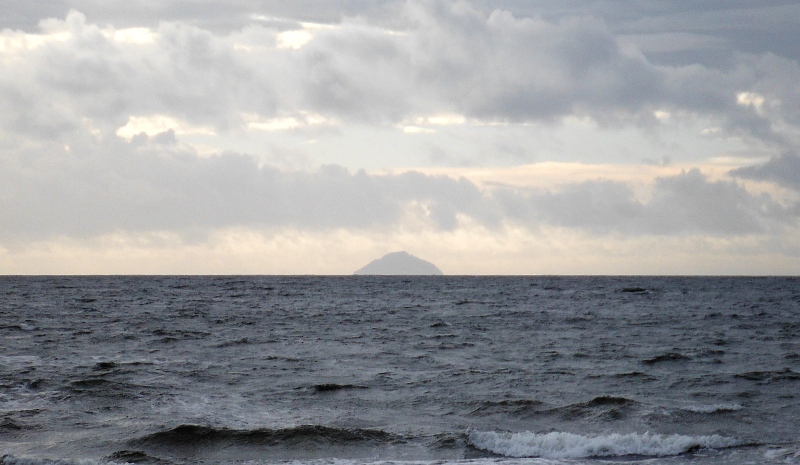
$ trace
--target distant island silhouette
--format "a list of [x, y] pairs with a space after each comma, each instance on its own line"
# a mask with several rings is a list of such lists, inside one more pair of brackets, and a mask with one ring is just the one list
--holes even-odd
[[381, 258], [374, 260], [365, 266], [354, 272], [355, 275], [443, 275], [442, 271], [432, 263], [416, 257], [404, 251], [400, 251], [387, 254]]

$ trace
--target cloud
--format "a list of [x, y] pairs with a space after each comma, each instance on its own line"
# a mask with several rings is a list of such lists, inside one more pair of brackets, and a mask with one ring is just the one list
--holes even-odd
[[91, 237], [118, 231], [202, 230], [235, 226], [278, 228], [294, 227], [315, 230], [335, 228], [387, 228], [397, 225], [409, 208], [436, 228], [452, 229], [457, 226], [456, 214], [466, 214], [488, 224], [494, 221], [482, 193], [469, 181], [442, 176], [428, 176], [412, 172], [396, 175], [370, 175], [362, 170], [354, 172], [331, 164], [312, 171], [283, 171], [267, 166], [258, 166], [252, 156], [228, 153], [202, 158], [176, 142], [174, 132], [166, 132], [151, 138], [142, 133], [127, 143], [118, 139], [100, 147], [90, 145], [43, 155], [37, 151], [14, 156], [6, 153], [0, 159], [0, 178], [4, 187], [0, 197], [0, 213], [4, 227], [1, 235], [7, 239], [30, 240], [57, 236]]
[[714, 236], [736, 235], [766, 232], [777, 225], [792, 225], [797, 223], [798, 213], [795, 208], [783, 206], [766, 195], [752, 195], [740, 185], [730, 181], [710, 181], [696, 168], [674, 176], [656, 178], [649, 201], [637, 199], [630, 187], [621, 182], [597, 180], [565, 185], [561, 189], [544, 192], [503, 193], [500, 197], [509, 217], [530, 225], [542, 224], [591, 231], [598, 234], [621, 233], [635, 235], [663, 235], [708, 234]]
[[694, 169], [677, 176], [658, 179], [655, 186], [653, 199], [649, 202], [646, 227], [650, 232], [673, 233], [700, 231], [716, 235], [731, 235], [764, 232], [769, 228], [770, 224], [784, 222], [788, 224], [796, 223], [797, 217], [789, 210], [765, 195], [761, 196], [752, 195], [741, 186], [731, 181], [722, 181], [709, 182], [699, 170]]
[[[41, 23], [42, 32], [35, 36], [41, 45], [30, 47], [30, 40], [20, 42], [16, 50], [6, 50], [12, 65], [0, 75], [0, 86], [4, 95], [0, 102], [6, 115], [5, 128], [20, 136], [57, 138], [89, 121], [105, 134], [111, 134], [128, 123], [131, 117], [147, 118], [157, 115], [184, 121], [197, 126], [213, 125], [221, 131], [241, 123], [241, 113], [273, 114], [275, 106], [274, 86], [269, 79], [269, 73], [256, 74], [251, 63], [242, 63], [231, 39], [217, 37], [207, 31], [177, 23], [164, 23], [152, 33], [152, 42], [129, 41], [114, 28], [102, 28], [88, 22], [83, 14], [73, 11], [63, 20], [48, 20]], [[274, 41], [275, 31], [260, 29], [260, 40]], [[5, 36], [19, 35], [5, 30]]]
[[743, 178], [757, 180], [774, 182], [788, 188], [800, 191], [800, 156], [792, 152], [786, 152], [779, 156], [772, 158], [764, 164], [736, 169], [731, 172], [732, 175]]
[[[589, 117], [602, 123], [659, 125], [656, 112], [711, 118], [730, 134], [788, 144], [787, 129], [800, 123], [795, 84], [800, 76], [798, 63], [771, 55], [741, 57], [731, 69], [721, 70], [697, 64], [673, 67], [652, 65], [639, 51], [623, 48], [604, 20], [587, 16], [563, 18], [554, 23], [538, 17], [517, 17], [507, 11], [484, 12], [465, 2], [409, 1], [399, 5], [393, 28], [352, 19], [314, 29], [297, 24], [307, 41], [294, 47], [281, 47], [281, 29], [255, 22], [224, 35], [182, 22], [161, 22], [156, 28], [122, 29], [94, 24], [83, 14], [73, 10], [64, 20], [42, 20], [39, 35], [3, 30], [6, 39], [25, 37], [30, 45], [35, 37], [40, 46], [20, 46], [2, 54], [15, 65], [0, 75], [1, 105], [6, 115], [5, 131], [38, 137], [56, 137], [91, 120], [104, 133], [113, 133], [134, 118], [167, 117], [199, 127], [213, 126], [217, 132], [243, 130], [254, 117], [266, 120], [300, 118], [311, 113], [326, 119], [385, 125], [448, 114], [483, 122], [557, 121], [570, 116]], [[764, 102], [761, 106], [744, 105], [736, 98], [743, 93], [759, 94]]]
[[4, 153], [0, 160], [0, 180], [4, 188], [0, 196], [0, 215], [4, 226], [0, 236], [4, 241], [17, 243], [63, 236], [89, 238], [122, 231], [137, 232], [168, 231], [200, 233], [210, 230], [234, 227], [320, 231], [337, 229], [382, 231], [413, 226], [425, 230], [453, 231], [471, 222], [491, 230], [513, 224], [531, 230], [551, 225], [606, 235], [610, 233], [666, 235], [701, 233], [719, 236], [766, 232], [775, 225], [795, 225], [798, 214], [763, 195], [753, 195], [732, 181], [709, 181], [698, 169], [655, 180], [650, 201], [638, 200], [626, 183], [599, 180], [565, 185], [545, 191], [500, 186], [480, 188], [465, 178], [428, 175], [411, 171], [398, 174], [371, 174], [328, 164], [312, 171], [291, 171], [258, 165], [252, 156], [230, 153], [202, 158], [176, 140], [172, 131], [151, 138], [141, 133], [129, 142], [116, 138], [101, 146], [90, 144], [44, 155], [38, 150], [14, 156]]
[[[797, 61], [799, 33], [790, 18], [798, 17], [800, 7], [792, 0], [778, 0], [767, 2], [752, 0], [717, 2], [688, 2], [677, 0], [662, 0], [656, 3], [640, 2], [600, 2], [588, 0], [574, 0], [567, 2], [554, 2], [547, 0], [476, 0], [468, 2], [471, 8], [488, 14], [497, 9], [511, 12], [518, 17], [540, 17], [554, 23], [563, 18], [589, 16], [602, 19], [614, 34], [635, 34], [646, 40], [648, 36], [673, 34], [671, 47], [697, 48], [698, 40], [685, 40], [691, 34], [717, 49], [725, 45], [729, 50], [758, 54], [769, 52]], [[398, 4], [396, 0], [350, 0], [334, 2], [320, 2], [312, 0], [296, 0], [292, 2], [265, 2], [257, 0], [230, 0], [222, 4], [212, 0], [183, 0], [120, 2], [99, 2], [92, 0], [41, 0], [34, 3], [24, 0], [5, 0], [0, 27], [34, 31], [42, 18], [64, 18], [70, 9], [80, 10], [99, 24], [114, 24], [119, 27], [145, 26], [155, 28], [162, 21], [181, 22], [222, 34], [242, 29], [255, 20], [264, 25], [285, 28], [302, 21], [331, 24], [340, 22], [343, 17], [357, 17], [373, 23], [392, 24], [398, 21], [389, 5]], [[686, 54], [686, 58], [696, 58], [701, 55]], [[660, 50], [664, 44], [655, 44]], [[714, 59], [710, 54], [704, 57]]]
[[[636, 41], [643, 46], [648, 58], [660, 63], [684, 64], [701, 63], [707, 66], [716, 65], [727, 67], [735, 54], [740, 52], [757, 54], [771, 53], [794, 60], [800, 58], [797, 45], [800, 40], [800, 33], [788, 18], [798, 17], [800, 6], [792, 0], [779, 0], [766, 3], [758, 0], [742, 0], [721, 2], [701, 1], [661, 0], [657, 2], [618, 2], [582, 0], [563, 2], [550, 2], [546, 0], [502, 0], [497, 2], [490, 2], [490, 6], [510, 10], [521, 16], [540, 15], [550, 20], [571, 16], [589, 15], [604, 19], [615, 34], [636, 35]], [[713, 49], [713, 53], [704, 53], [704, 47]], [[652, 40], [659, 37], [664, 40], [660, 43]]]
[[[165, 234], [198, 239], [226, 230], [282, 234], [293, 231], [318, 237], [336, 230], [363, 236], [401, 231], [444, 236], [480, 232], [499, 242], [509, 230], [529, 238], [544, 230], [572, 236], [681, 238], [701, 236], [711, 241], [775, 236], [798, 229], [798, 206], [750, 191], [735, 178], [763, 180], [800, 191], [797, 149], [800, 145], [800, 64], [787, 47], [769, 48], [768, 34], [751, 47], [741, 45], [757, 34], [753, 13], [781, 32], [797, 6], [786, 2], [757, 12], [754, 3], [660, 2], [656, 5], [604, 2], [501, 2], [421, 0], [374, 2], [356, 0], [327, 5], [309, 16], [301, 11], [311, 3], [235, 1], [222, 8], [218, 2], [148, 1], [129, 4], [44, 1], [39, 11], [26, 2], [10, 1], [0, 36], [0, 241], [6, 248], [40, 241]], [[553, 159], [601, 163], [664, 158], [678, 163], [729, 154], [786, 153], [764, 164], [736, 170], [720, 180], [695, 169], [676, 175], [622, 182], [601, 176], [553, 182], [479, 185], [466, 178], [398, 169], [414, 165], [428, 153], [427, 163], [454, 159], [477, 167]], [[284, 166], [306, 166], [303, 170], [280, 169], [263, 162], [268, 154], [289, 159]], [[708, 20], [720, 16], [743, 25], [740, 33]], [[364, 159], [397, 174], [382, 174], [358, 169]], [[659, 150], [640, 150], [648, 136]], [[674, 39], [671, 49], [658, 48], [657, 41]], [[413, 161], [396, 159], [415, 153], [424, 154]], [[725, 59], [707, 61], [702, 57], [720, 53]]]
[[583, 229], [605, 233], [616, 230], [629, 230], [632, 224], [640, 220], [646, 207], [633, 197], [633, 193], [625, 184], [611, 181], [591, 181], [562, 186], [559, 190], [530, 194], [527, 200], [527, 204], [523, 217], [519, 208], [521, 198], [504, 199], [515, 201], [517, 214], [512, 216], [526, 222], [540, 222], [562, 227]]
[[0, 27], [33, 31], [43, 17], [64, 17], [71, 8], [82, 11], [100, 23], [110, 23], [124, 27], [138, 26], [155, 27], [162, 21], [187, 23], [209, 30], [224, 33], [239, 29], [256, 19], [267, 24], [290, 24], [299, 21], [338, 21], [344, 13], [355, 13], [371, 2], [361, 1], [338, 2], [329, 4], [306, 0], [299, 0], [277, 4], [267, 3], [256, 0], [230, 0], [222, 4], [213, 0], [170, 0], [164, 1], [142, 0], [134, 2], [100, 2], [93, 0], [41, 0], [34, 4], [23, 0], [8, 0], [5, 4], [4, 14], [0, 21]]

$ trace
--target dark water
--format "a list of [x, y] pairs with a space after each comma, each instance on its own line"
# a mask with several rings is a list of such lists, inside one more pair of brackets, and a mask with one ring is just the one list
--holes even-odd
[[0, 447], [1, 463], [309, 463], [528, 464], [621, 462], [655, 464], [800, 463], [800, 278], [501, 277], [0, 277]]

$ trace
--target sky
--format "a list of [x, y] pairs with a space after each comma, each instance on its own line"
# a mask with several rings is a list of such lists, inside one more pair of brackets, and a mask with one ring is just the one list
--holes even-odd
[[800, 2], [754, 0], [471, 0], [212, 1], [208, 0], [2, 0], [0, 26], [0, 274], [348, 274], [386, 253], [403, 250], [435, 264], [447, 274], [800, 275]]

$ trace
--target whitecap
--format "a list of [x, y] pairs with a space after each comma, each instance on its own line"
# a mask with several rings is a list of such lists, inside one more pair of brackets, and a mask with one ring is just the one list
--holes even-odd
[[50, 459], [40, 458], [18, 457], [11, 454], [8, 454], [0, 456], [0, 464], [7, 465], [98, 465], [113, 464], [116, 462], [102, 462], [90, 459]]
[[741, 410], [743, 406], [739, 404], [714, 404], [710, 405], [700, 405], [684, 407], [681, 409], [689, 412], [694, 413], [708, 414], [713, 413], [728, 412]]
[[564, 432], [553, 432], [542, 434], [530, 432], [488, 432], [474, 431], [469, 434], [469, 441], [474, 447], [508, 457], [538, 457], [554, 459], [572, 459], [594, 457], [618, 457], [634, 455], [656, 457], [679, 455], [700, 448], [722, 448], [737, 445], [737, 440], [717, 435], [704, 436], [668, 435], [645, 433], [612, 434], [588, 436]]

